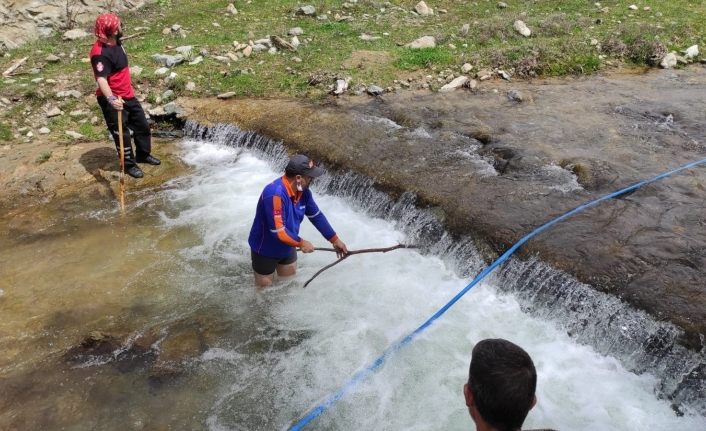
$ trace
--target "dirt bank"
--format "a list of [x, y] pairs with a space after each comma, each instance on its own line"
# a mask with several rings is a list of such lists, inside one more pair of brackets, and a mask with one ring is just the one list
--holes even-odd
[[[577, 205], [706, 155], [706, 73], [702, 67], [683, 71], [663, 71], [648, 74], [527, 83], [496, 83], [481, 92], [458, 91], [446, 94], [411, 93], [372, 98], [333, 99], [319, 107], [290, 100], [186, 100], [191, 119], [206, 123], [232, 123], [282, 140], [290, 150], [308, 152], [333, 167], [353, 170], [373, 178], [380, 187], [394, 194], [409, 190], [417, 193], [424, 204], [442, 207], [448, 229], [457, 234], [472, 233], [491, 246], [487, 258], [503, 251], [530, 230]], [[611, 293], [660, 319], [669, 320], [686, 331], [685, 343], [699, 349], [706, 330], [706, 178], [706, 169], [697, 168], [584, 212], [523, 246], [522, 255], [534, 255], [602, 291]]]

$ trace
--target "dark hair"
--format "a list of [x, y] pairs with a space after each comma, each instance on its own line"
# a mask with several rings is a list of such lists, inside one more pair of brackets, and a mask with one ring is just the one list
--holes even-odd
[[468, 382], [474, 401], [479, 413], [485, 421], [500, 431], [519, 430], [533, 404], [536, 387], [536, 372], [532, 359], [522, 348], [506, 340], [500, 339], [486, 339], [477, 343], [473, 349]]

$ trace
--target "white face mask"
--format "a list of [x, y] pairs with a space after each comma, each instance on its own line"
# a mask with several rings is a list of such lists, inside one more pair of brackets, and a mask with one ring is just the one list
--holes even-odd
[[303, 188], [301, 184], [302, 183], [298, 183], [297, 182], [296, 187], [299, 192], [303, 192]]

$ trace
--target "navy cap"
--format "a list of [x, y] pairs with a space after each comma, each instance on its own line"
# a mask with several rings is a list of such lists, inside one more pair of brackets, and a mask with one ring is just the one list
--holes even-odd
[[285, 169], [285, 173], [289, 175], [302, 175], [314, 178], [321, 176], [325, 172], [322, 168], [315, 166], [313, 161], [307, 156], [300, 154], [296, 154], [291, 157]]

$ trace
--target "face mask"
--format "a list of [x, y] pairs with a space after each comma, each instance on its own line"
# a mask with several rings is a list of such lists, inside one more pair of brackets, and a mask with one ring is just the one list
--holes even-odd
[[296, 187], [299, 192], [303, 192], [304, 191], [301, 182], [297, 182]]

